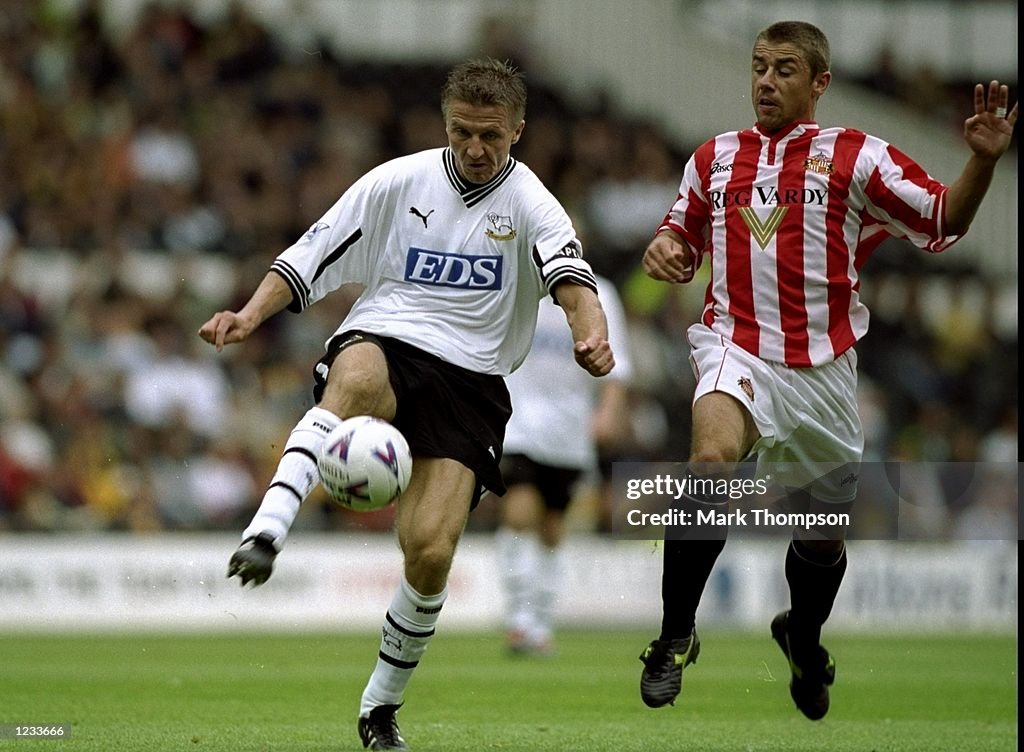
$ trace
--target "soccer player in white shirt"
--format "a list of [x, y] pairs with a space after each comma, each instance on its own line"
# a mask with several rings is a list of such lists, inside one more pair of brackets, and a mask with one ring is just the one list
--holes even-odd
[[[702, 261], [712, 266], [703, 317], [688, 330], [697, 385], [694, 397], [690, 469], [729, 473], [731, 465], [751, 455], [796, 472], [792, 486], [808, 504], [850, 504], [856, 493], [856, 469], [864, 447], [856, 402], [856, 342], [867, 331], [867, 312], [859, 297], [858, 269], [886, 236], [901, 237], [930, 252], [943, 251], [966, 232], [990, 184], [996, 163], [1009, 147], [1018, 107], [1008, 110], [1008, 87], [995, 81], [974, 87], [974, 115], [965, 121], [964, 138], [970, 153], [961, 175], [949, 186], [939, 183], [896, 147], [857, 130], [817, 125], [814, 110], [831, 82], [829, 43], [820, 29], [803, 22], [779, 22], [759, 33], [753, 46], [750, 90], [757, 123], [751, 129], [721, 134], [699, 147], [686, 165], [678, 197], [644, 253], [643, 266], [652, 278], [672, 283], [687, 283]], [[791, 698], [806, 716], [816, 721], [826, 715], [836, 666], [820, 642], [821, 629], [830, 613], [847, 564], [842, 530], [819, 539], [794, 536], [785, 559], [792, 607], [775, 617], [770, 629], [791, 666]], [[641, 697], [652, 708], [672, 703], [680, 691], [683, 668], [696, 659], [700, 647], [694, 617], [704, 587], [726, 539], [708, 534], [698, 541], [669, 530], [664, 547], [661, 635], [642, 653]], [[721, 507], [724, 499], [696, 494], [683, 502], [695, 509]]]
[[610, 280], [597, 276], [598, 293], [608, 322], [609, 339], [616, 353], [615, 372], [599, 380], [572, 366], [570, 334], [565, 328], [564, 317], [549, 298], [541, 301], [532, 349], [521, 367], [506, 380], [514, 410], [507, 427], [501, 466], [508, 492], [500, 502], [501, 524], [496, 535], [498, 562], [504, 591], [507, 647], [515, 655], [548, 655], [553, 651], [554, 613], [561, 578], [560, 545], [563, 535], [565, 514], [580, 478], [597, 473], [599, 443], [610, 444], [620, 437], [628, 419], [628, 382], [631, 377], [631, 362], [626, 345], [626, 319], [616, 290]]
[[286, 308], [298, 312], [347, 282], [361, 283], [365, 288], [315, 366], [315, 405], [297, 424], [288, 439], [275, 475], [229, 566], [229, 575], [257, 585], [267, 580], [301, 504], [319, 481], [315, 459], [325, 437], [343, 418], [367, 414], [392, 422], [407, 438], [415, 460], [409, 486], [397, 502], [397, 536], [404, 555], [403, 579], [386, 613], [378, 660], [362, 697], [357, 728], [364, 746], [377, 750], [408, 750], [395, 719], [407, 684], [432, 635], [447, 592], [446, 583], [454, 552], [469, 514], [484, 489], [504, 494], [498, 464], [511, 405], [503, 379], [525, 359], [533, 336], [539, 299], [549, 294], [558, 302], [569, 325], [575, 362], [594, 377], [607, 375], [615, 364], [594, 279], [566, 212], [527, 167], [509, 155], [524, 128], [526, 90], [521, 74], [507, 64], [491, 60], [464, 63], [451, 70], [440, 99], [449, 146], [403, 157], [379, 166], [357, 181], [300, 240], [280, 254], [244, 308], [217, 313], [199, 329], [200, 337], [218, 347], [245, 340], [264, 320]]

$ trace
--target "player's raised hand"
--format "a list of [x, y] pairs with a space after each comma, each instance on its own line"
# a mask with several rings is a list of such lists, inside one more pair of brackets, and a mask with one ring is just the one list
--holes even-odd
[[645, 251], [642, 264], [645, 271], [652, 279], [675, 283], [686, 283], [692, 280], [696, 267], [699, 263], [688, 244], [674, 231], [664, 231], [657, 234], [652, 240]]
[[274, 272], [268, 272], [257, 288], [248, 302], [237, 312], [224, 310], [214, 314], [212, 318], [201, 326], [198, 333], [202, 339], [214, 345], [219, 353], [225, 345], [242, 342], [266, 319], [283, 309], [292, 298], [291, 290], [281, 276]]
[[253, 322], [232, 311], [222, 311], [217, 313], [201, 326], [198, 333], [203, 340], [214, 345], [219, 353], [225, 345], [240, 342], [246, 339], [256, 327]]
[[574, 357], [577, 363], [593, 376], [598, 377], [604, 376], [611, 372], [615, 364], [614, 357], [610, 344], [604, 337], [594, 336], [586, 340], [576, 342], [574, 348]]
[[1018, 115], [1018, 107], [1016, 103], [1008, 110], [1009, 87], [994, 80], [989, 83], [986, 97], [986, 90], [984, 84], [976, 84], [974, 92], [974, 115], [964, 122], [964, 138], [968, 146], [977, 157], [995, 160], [1000, 158], [1008, 149], [1011, 141], [1013, 129]]

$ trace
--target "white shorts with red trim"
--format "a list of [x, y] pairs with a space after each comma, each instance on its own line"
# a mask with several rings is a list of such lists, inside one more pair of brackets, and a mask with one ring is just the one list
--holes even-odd
[[783, 364], [765, 361], [749, 353], [703, 324], [694, 324], [687, 333], [691, 348], [690, 363], [697, 381], [693, 403], [710, 392], [722, 392], [732, 396], [749, 411], [761, 436], [751, 450], [763, 472], [775, 474], [777, 483], [793, 488], [803, 488], [819, 501], [833, 503], [852, 501], [856, 494], [856, 481], [863, 452], [864, 438], [857, 403], [857, 356], [852, 347], [832, 362], [817, 367], [791, 368]]

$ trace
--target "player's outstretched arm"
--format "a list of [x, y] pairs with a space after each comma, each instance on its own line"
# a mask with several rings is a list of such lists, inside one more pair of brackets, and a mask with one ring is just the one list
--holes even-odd
[[662, 230], [651, 241], [645, 251], [643, 258], [643, 268], [648, 275], [656, 280], [677, 283], [685, 283], [692, 280], [695, 270], [695, 256], [687, 242], [678, 234], [671, 230]]
[[599, 377], [609, 374], [614, 366], [614, 356], [608, 340], [607, 321], [596, 293], [588, 287], [565, 281], [554, 289], [554, 295], [565, 314], [574, 339], [574, 357], [577, 363], [592, 375]]
[[974, 92], [974, 114], [964, 122], [964, 140], [972, 153], [963, 171], [947, 192], [945, 216], [948, 231], [953, 234], [962, 234], [967, 231], [991, 182], [996, 163], [1009, 148], [1018, 113], [1017, 103], [1008, 111], [1008, 87], [994, 80], [986, 87], [977, 83]]
[[244, 341], [261, 323], [287, 306], [292, 298], [291, 290], [278, 274], [270, 272], [264, 278], [250, 299], [240, 311], [219, 311], [200, 327], [198, 334], [204, 340], [214, 345], [219, 353], [225, 345]]

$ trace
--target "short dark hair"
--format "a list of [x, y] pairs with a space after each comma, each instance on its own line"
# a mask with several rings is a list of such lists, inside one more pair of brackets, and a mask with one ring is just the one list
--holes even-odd
[[805, 55], [811, 71], [812, 78], [823, 72], [830, 70], [830, 46], [827, 38], [821, 30], [812, 24], [801, 21], [781, 21], [773, 24], [760, 32], [755, 39], [755, 46], [761, 41], [791, 43], [800, 49]]
[[475, 106], [503, 106], [514, 124], [524, 119], [526, 104], [526, 88], [524, 75], [509, 62], [488, 58], [464, 62], [454, 67], [449, 73], [441, 93], [441, 105], [443, 114], [447, 117], [449, 106], [456, 101]]

